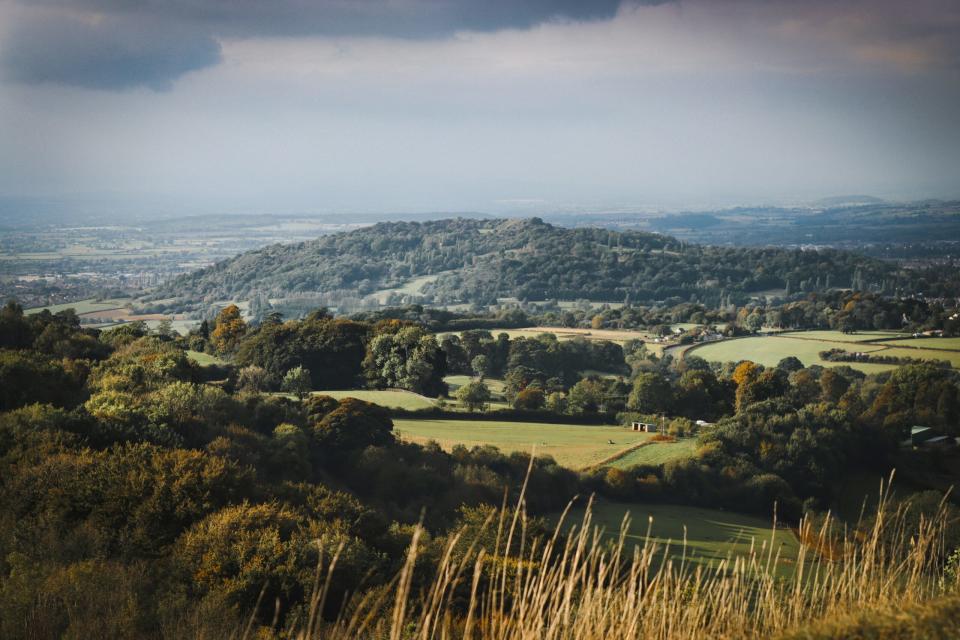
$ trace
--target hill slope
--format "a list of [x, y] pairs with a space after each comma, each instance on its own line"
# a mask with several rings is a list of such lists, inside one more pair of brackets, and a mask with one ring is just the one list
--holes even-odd
[[174, 299], [166, 304], [186, 309], [194, 304], [226, 300], [249, 301], [261, 308], [267, 300], [309, 300], [309, 304], [358, 308], [413, 301], [437, 304], [474, 303], [488, 305], [505, 296], [532, 300], [587, 299], [595, 301], [651, 303], [672, 299], [686, 301], [693, 299], [711, 305], [744, 299], [751, 293], [770, 290], [815, 291], [840, 286], [891, 292], [910, 281], [892, 265], [841, 251], [805, 251], [770, 248], [716, 247], [687, 244], [669, 237], [643, 232], [560, 228], [533, 218], [518, 220], [454, 219], [419, 223], [409, 222], [385, 223], [296, 244], [275, 245], [247, 253], [181, 277], [151, 295], [151, 300]]

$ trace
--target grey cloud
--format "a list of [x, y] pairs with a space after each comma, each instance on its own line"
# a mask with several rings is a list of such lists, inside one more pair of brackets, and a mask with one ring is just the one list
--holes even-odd
[[[509, 28], [527, 28], [551, 19], [591, 20], [613, 18], [622, 0], [236, 0], [227, 2], [219, 0], [32, 0], [30, 4], [74, 10], [78, 9], [109, 15], [124, 15], [143, 20], [176, 20], [195, 25], [200, 25], [217, 34], [239, 36], [311, 35], [382, 36], [405, 38], [426, 38], [444, 36], [460, 30], [487, 31]], [[644, 4], [658, 3], [664, 0], [655, 0]]]
[[144, 85], [155, 90], [166, 90], [175, 79], [188, 72], [214, 64], [220, 60], [220, 46], [210, 35], [191, 29], [168, 25], [161, 27], [141, 24], [125, 19], [110, 18], [94, 22], [86, 22], [72, 17], [57, 16], [22, 21], [6, 37], [0, 50], [0, 62], [6, 79], [29, 84], [49, 83], [100, 89], [124, 89]]
[[508, 28], [525, 29], [552, 19], [586, 20], [607, 19], [615, 16], [621, 0], [239, 0], [228, 2], [221, 0], [31, 0], [29, 6], [40, 11], [29, 12], [14, 24], [0, 52], [0, 60], [7, 79], [28, 83], [53, 83], [100, 89], [121, 89], [136, 86], [164, 89], [184, 73], [216, 64], [221, 57], [217, 38], [271, 36], [377, 36], [401, 38], [438, 38], [460, 31], [493, 31]]

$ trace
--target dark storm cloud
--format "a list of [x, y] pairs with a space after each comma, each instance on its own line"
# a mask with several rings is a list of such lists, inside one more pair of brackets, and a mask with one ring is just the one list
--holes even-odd
[[159, 91], [168, 88], [174, 79], [187, 72], [215, 64], [220, 58], [220, 45], [207, 34], [191, 29], [168, 25], [163, 28], [135, 23], [125, 19], [107, 19], [92, 23], [65, 16], [54, 16], [43, 19], [29, 19], [22, 22], [7, 36], [0, 47], [0, 59], [6, 79], [30, 84], [51, 83], [102, 89], [120, 89], [143, 85]]
[[614, 17], [621, 0], [233, 0], [38, 0], [41, 5], [84, 10], [111, 15], [125, 15], [151, 19], [175, 19], [194, 24], [203, 24], [218, 33], [237, 36], [300, 35], [383, 36], [406, 38], [438, 37], [460, 30], [488, 31], [509, 28], [527, 28], [550, 19], [592, 20]]
[[53, 83], [100, 89], [119, 89], [142, 85], [161, 90], [185, 73], [215, 64], [221, 59], [217, 38], [271, 36], [378, 36], [413, 39], [443, 37], [458, 31], [493, 31], [509, 28], [525, 29], [551, 19], [586, 20], [607, 19], [615, 16], [621, 0], [321, 0], [317, 1], [299, 0], [145, 0], [33, 0], [29, 5], [41, 11], [24, 11], [10, 30], [0, 50], [0, 58], [6, 78], [25, 83]]

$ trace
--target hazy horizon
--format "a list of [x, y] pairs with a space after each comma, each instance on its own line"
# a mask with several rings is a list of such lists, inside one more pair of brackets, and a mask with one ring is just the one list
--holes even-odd
[[858, 193], [897, 201], [960, 197], [960, 4], [946, 0], [894, 1], [689, 0], [660, 2], [544, 0], [477, 3], [460, 0], [368, 0], [360, 3], [251, 0], [231, 6], [211, 0], [129, 3], [118, 0], [0, 0], [0, 217], [45, 210], [78, 215], [132, 213], [141, 215], [474, 212], [504, 215], [617, 210], [701, 210], [742, 205], [790, 205]]

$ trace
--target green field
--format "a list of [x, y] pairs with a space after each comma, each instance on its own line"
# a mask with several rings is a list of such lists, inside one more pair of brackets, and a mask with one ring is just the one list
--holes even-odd
[[932, 360], [946, 360], [950, 362], [954, 368], [960, 368], [960, 351], [951, 351], [939, 349], [894, 348], [886, 349], [880, 354], [895, 357], [927, 359]]
[[904, 336], [906, 334], [886, 331], [864, 331], [853, 333], [844, 333], [840, 331], [824, 330], [813, 330], [809, 331], [789, 332], [782, 335], [807, 339], [832, 341], [833, 342], [855, 343], [866, 342], [882, 339], [895, 338]]
[[44, 310], [48, 310], [52, 313], [57, 313], [69, 309], [74, 309], [78, 315], [100, 311], [107, 311], [123, 307], [129, 300], [125, 299], [115, 300], [98, 301], [94, 298], [80, 301], [27, 309], [23, 312], [28, 315], [39, 313]]
[[201, 352], [189, 350], [185, 352], [188, 358], [193, 361], [202, 366], [213, 365], [223, 365], [228, 363], [216, 356]]
[[435, 404], [432, 399], [409, 391], [388, 389], [389, 390], [330, 390], [314, 391], [312, 395], [327, 395], [339, 400], [348, 397], [358, 399], [385, 407], [412, 410], [433, 408]]
[[[890, 332], [864, 332], [853, 334], [846, 334], [836, 331], [806, 331], [764, 336], [754, 336], [699, 345], [688, 349], [685, 353], [699, 356], [710, 361], [724, 362], [748, 359], [766, 366], [775, 366], [783, 357], [796, 356], [806, 367], [815, 364], [828, 367], [848, 365], [866, 373], [875, 373], [896, 368], [893, 364], [826, 362], [819, 359], [819, 352], [835, 348], [886, 356], [949, 360], [955, 368], [960, 368], [960, 351], [947, 351], [956, 339], [946, 338], [887, 340], [902, 335]], [[934, 347], [938, 340], [946, 341], [939, 350]], [[897, 346], [922, 348], [898, 348]]]
[[960, 351], [960, 337], [950, 337], [946, 338], [907, 338], [888, 342], [884, 344], [908, 347], [914, 347], [923, 349], [952, 350]]
[[[779, 551], [779, 560], [776, 567], [777, 573], [788, 574], [792, 572], [800, 547], [799, 541], [791, 530], [782, 528], [773, 529], [773, 520], [718, 510], [684, 506], [649, 504], [633, 504], [598, 501], [593, 504], [591, 526], [603, 529], [605, 537], [613, 540], [617, 538], [625, 514], [630, 513], [630, 526], [626, 540], [628, 558], [634, 545], [643, 545], [647, 539], [648, 526], [651, 533], [649, 540], [662, 548], [669, 543], [669, 552], [675, 562], [685, 555], [688, 561], [708, 565], [715, 565], [731, 556], [744, 556], [750, 553], [751, 543], [758, 553], [764, 544], [764, 562], [772, 543], [775, 557]], [[568, 531], [570, 526], [582, 526], [585, 507], [572, 508], [564, 521], [563, 530]], [[559, 513], [552, 517], [553, 523], [559, 519]]]
[[[476, 379], [471, 376], [465, 375], [450, 375], [444, 377], [444, 380], [449, 386], [451, 394], [458, 388]], [[503, 395], [505, 388], [505, 383], [503, 379], [489, 378], [485, 378], [483, 381], [486, 385], [493, 395]]]
[[628, 469], [636, 465], [660, 465], [672, 460], [691, 457], [698, 446], [695, 438], [686, 438], [673, 442], [660, 442], [639, 448], [611, 462], [609, 466], [624, 469]]
[[467, 446], [492, 445], [507, 453], [517, 451], [529, 453], [535, 449], [537, 455], [550, 455], [560, 464], [576, 469], [592, 466], [629, 447], [649, 439], [651, 434], [636, 432], [617, 426], [602, 426], [473, 420], [394, 419], [395, 430], [402, 439], [420, 443], [435, 441], [448, 451], [458, 444]]
[[[795, 356], [805, 365], [839, 366], [848, 364], [867, 373], [872, 373], [892, 369], [893, 365], [855, 363], [829, 363], [819, 360], [819, 352], [833, 348], [852, 349], [849, 342], [819, 340], [780, 336], [756, 336], [710, 343], [687, 350], [686, 355], [696, 355], [709, 361], [734, 362], [746, 359], [768, 367], [776, 366], [781, 359], [790, 356]], [[883, 347], [876, 345], [858, 345], [856, 351], [871, 352], [882, 350]]]

